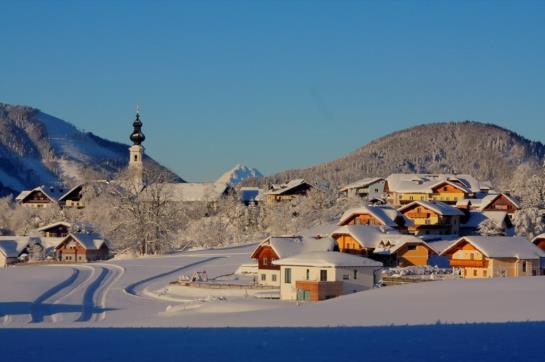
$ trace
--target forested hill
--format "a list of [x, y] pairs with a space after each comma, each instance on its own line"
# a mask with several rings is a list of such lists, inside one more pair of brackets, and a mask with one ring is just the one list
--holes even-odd
[[[82, 132], [70, 123], [42, 112], [35, 108], [23, 106], [16, 106], [0, 103], [0, 195], [16, 193], [23, 189], [31, 188], [41, 185], [60, 183], [70, 184], [90, 178], [100, 178], [107, 179], [127, 165], [128, 159], [128, 145], [106, 140], [91, 133]], [[127, 133], [132, 129], [131, 120], [127, 119]], [[156, 164], [153, 160], [147, 157], [148, 162]], [[183, 180], [172, 174], [179, 182]]]
[[289, 170], [267, 177], [245, 181], [245, 185], [264, 185], [281, 182], [295, 178], [304, 178], [313, 182], [325, 183], [333, 187], [337, 187], [367, 176], [387, 176], [392, 173], [406, 172], [469, 173], [482, 180], [490, 180], [500, 187], [506, 187], [517, 167], [523, 164], [527, 164], [537, 168], [542, 164], [545, 153], [545, 147], [542, 143], [531, 141], [511, 131], [492, 124], [466, 121], [426, 124], [395, 132], [368, 143], [350, 154], [335, 160], [308, 168]]

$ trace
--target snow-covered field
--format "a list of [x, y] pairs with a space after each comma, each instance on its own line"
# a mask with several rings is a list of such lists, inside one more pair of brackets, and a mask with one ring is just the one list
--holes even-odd
[[[437, 281], [376, 289], [314, 304], [300, 304], [293, 302], [256, 298], [264, 290], [240, 289], [198, 289], [167, 284], [182, 275], [205, 270], [210, 278], [232, 273], [242, 263], [248, 262], [249, 253], [255, 245], [223, 249], [196, 251], [163, 257], [152, 257], [79, 265], [38, 266], [22, 265], [0, 270], [0, 346], [8, 346], [8, 360], [55, 360], [64, 361], [62, 355], [48, 353], [57, 338], [64, 338], [63, 345], [71, 345], [70, 360], [82, 361], [113, 360], [121, 356], [136, 361], [146, 361], [156, 357], [163, 361], [223, 358], [254, 361], [257, 355], [264, 360], [287, 359], [297, 354], [301, 360], [340, 360], [366, 353], [366, 360], [388, 359], [429, 360], [432, 355], [438, 360], [542, 360], [537, 353], [541, 353], [540, 337], [545, 331], [545, 277], [509, 279], [463, 280]], [[88, 342], [106, 347], [91, 351], [84, 346]], [[21, 340], [32, 341], [32, 345], [16, 343]], [[184, 327], [211, 327], [215, 328], [188, 329]], [[250, 327], [246, 328], [221, 328], [217, 327]]]
[[415, 325], [442, 323], [545, 321], [545, 309], [542, 302], [545, 298], [545, 277], [436, 281], [376, 289], [318, 303], [305, 304], [262, 298], [270, 294], [275, 294], [275, 290], [233, 289], [208, 289], [168, 285], [183, 274], [188, 275], [195, 271], [206, 271], [210, 279], [234, 272], [241, 263], [247, 262], [252, 245], [232, 248], [188, 252], [164, 257], [152, 257], [87, 264], [42, 266], [22, 265], [0, 270], [0, 327], [220, 327], [297, 327]]

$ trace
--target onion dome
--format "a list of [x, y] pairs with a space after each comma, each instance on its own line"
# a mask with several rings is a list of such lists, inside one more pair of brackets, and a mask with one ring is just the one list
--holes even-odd
[[136, 118], [134, 122], [133, 123], [133, 131], [131, 135], [130, 134], [130, 139], [133, 143], [133, 145], [141, 145], [141, 143], [145, 140], [145, 136], [142, 132], [141, 130], [142, 126], [142, 122], [140, 121], [140, 117], [139, 113], [136, 113]]

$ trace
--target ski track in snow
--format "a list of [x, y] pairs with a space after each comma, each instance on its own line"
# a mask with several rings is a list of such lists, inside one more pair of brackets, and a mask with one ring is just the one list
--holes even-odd
[[[63, 320], [63, 316], [79, 313], [75, 311], [54, 311], [54, 306], [78, 297], [78, 293], [81, 293], [81, 311], [78, 318], [74, 321], [79, 322], [100, 321], [106, 319], [107, 297], [109, 292], [112, 288], [120, 279], [125, 272], [125, 268], [114, 264], [94, 264], [92, 265], [78, 265], [70, 266], [73, 270], [72, 274], [66, 279], [43, 293], [32, 302], [29, 319], [29, 323], [38, 323], [49, 322], [56, 323]], [[5, 325], [12, 323], [14, 319], [12, 315], [4, 315], [2, 322]], [[77, 303], [74, 307], [78, 307]]]
[[42, 322], [50, 307], [45, 305], [44, 302], [59, 293], [63, 290], [73, 285], [78, 278], [80, 274], [80, 270], [74, 267], [72, 275], [65, 280], [45, 292], [33, 301], [31, 308], [31, 323], [37, 323]]

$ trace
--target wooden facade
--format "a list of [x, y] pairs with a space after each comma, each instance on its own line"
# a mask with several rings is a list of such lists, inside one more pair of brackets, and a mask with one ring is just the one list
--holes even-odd
[[299, 280], [294, 284], [296, 284], [297, 294], [297, 300], [304, 301], [319, 301], [334, 298], [343, 295], [343, 281], [317, 281], [303, 280]]
[[365, 225], [383, 225], [385, 224], [374, 216], [368, 213], [360, 213], [354, 215], [350, 218], [341, 224], [339, 226], [346, 225], [360, 224]]
[[509, 214], [513, 214], [520, 208], [515, 203], [503, 194], [500, 194], [490, 203], [485, 207], [484, 207], [482, 211], [503, 211]]
[[109, 249], [106, 243], [104, 241], [99, 249], [86, 248], [79, 240], [72, 235], [68, 235], [57, 247], [56, 250], [59, 261], [71, 262], [75, 263], [102, 260], [108, 259], [109, 254]]
[[346, 234], [341, 234], [339, 235], [335, 235], [334, 238], [336, 242], [339, 251], [345, 253], [366, 256], [369, 254], [369, 250], [365, 249], [361, 244], [350, 235]]
[[45, 228], [40, 229], [41, 232], [44, 237], [67, 237], [70, 231], [70, 227], [65, 224], [61, 223], [59, 223], [47, 228], [43, 229]]
[[388, 254], [380, 252], [375, 253], [375, 248], [365, 248], [356, 240], [351, 235], [345, 234], [338, 234], [334, 236], [337, 244], [338, 250], [345, 253], [364, 256], [383, 263], [385, 266], [392, 267], [423, 266], [428, 265], [429, 256], [437, 253], [424, 243], [407, 243], [398, 249]]
[[272, 261], [280, 259], [279, 257], [270, 245], [263, 245], [255, 252], [253, 257], [257, 259], [258, 263], [258, 269], [280, 270], [280, 266], [272, 264]]
[[440, 201], [449, 204], [456, 204], [460, 200], [467, 199], [468, 193], [462, 190], [462, 188], [455, 187], [452, 183], [445, 182], [441, 184], [436, 186], [432, 189], [432, 193], [429, 198], [429, 200]]
[[293, 200], [300, 196], [306, 196], [308, 192], [312, 187], [309, 183], [304, 183], [289, 189], [281, 193], [267, 194], [267, 200], [269, 203], [276, 202], [285, 202]]
[[22, 201], [21, 199], [21, 204], [37, 208], [41, 208], [48, 207], [57, 203], [53, 200], [42, 191], [38, 189], [31, 191]]
[[461, 217], [458, 215], [442, 215], [431, 209], [415, 203], [414, 205], [401, 211], [402, 214], [413, 221], [414, 225], [409, 227], [409, 233], [416, 235], [438, 235], [459, 234], [460, 222]]
[[60, 198], [61, 206], [63, 206], [69, 208], [83, 208], [84, 206], [82, 201], [83, 193], [83, 185], [78, 185], [72, 189], [67, 193]]

